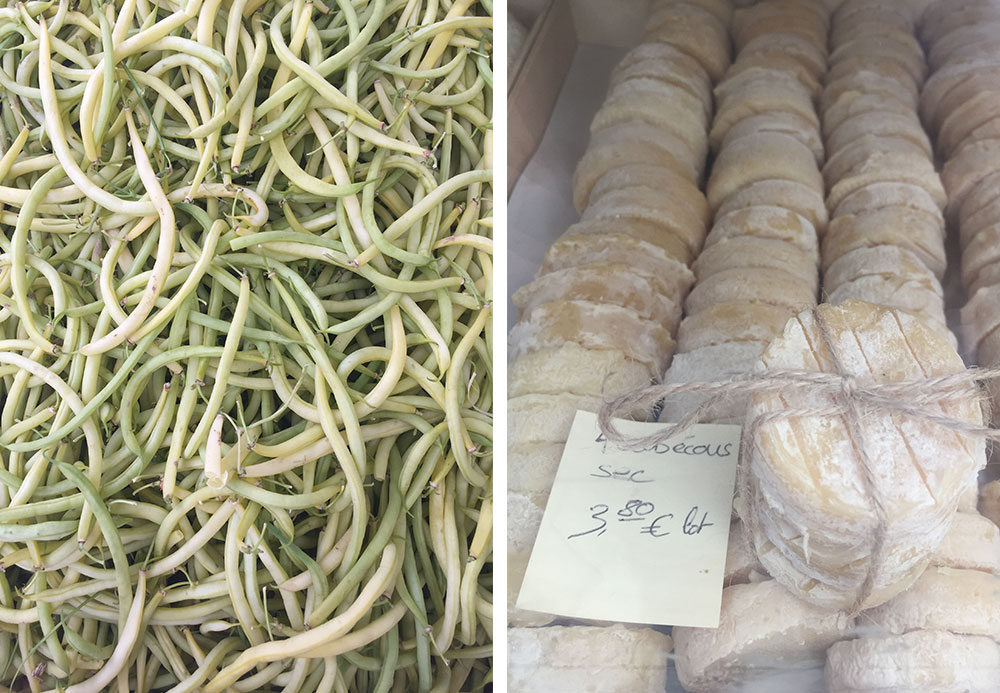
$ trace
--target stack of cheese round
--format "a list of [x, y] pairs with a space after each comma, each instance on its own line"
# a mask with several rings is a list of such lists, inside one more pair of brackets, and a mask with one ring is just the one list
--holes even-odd
[[[604, 399], [657, 381], [670, 361], [685, 297], [694, 279], [689, 264], [702, 247], [711, 213], [700, 187], [708, 149], [708, 127], [712, 112], [712, 76], [729, 65], [729, 42], [726, 26], [731, 8], [729, 1], [671, 2], [660, 0], [652, 7], [646, 41], [628, 53], [614, 71], [606, 98], [591, 123], [591, 141], [574, 174], [573, 196], [581, 217], [546, 251], [538, 277], [512, 295], [521, 315], [509, 334], [508, 407], [508, 581], [509, 623], [514, 626], [537, 626], [552, 622], [554, 616], [518, 610], [514, 605], [571, 423], [577, 410], [597, 411]], [[693, 31], [712, 39], [691, 41]]]
[[[996, 308], [1000, 290], [1000, 114], [1000, 4], [983, 0], [964, 0], [956, 3], [942, 3], [929, 7], [921, 24], [921, 35], [926, 45], [932, 71], [921, 98], [921, 114], [935, 138], [937, 152], [944, 161], [942, 177], [949, 196], [948, 213], [953, 226], [957, 228], [961, 259], [961, 277], [969, 300], [962, 314], [964, 347], [984, 366], [1000, 366], [1000, 309]], [[1000, 387], [994, 382], [991, 387], [995, 402], [1000, 402]]]
[[507, 636], [508, 679], [506, 689], [520, 693], [547, 693], [565, 691], [603, 693], [607, 691], [628, 691], [632, 693], [662, 693], [667, 687], [667, 654], [671, 647], [671, 637], [654, 629], [617, 624], [609, 627], [582, 626], [535, 628], [509, 628]]
[[[801, 598], [828, 609], [855, 609], [879, 605], [909, 587], [921, 574], [952, 524], [961, 499], [969, 494], [970, 482], [985, 464], [985, 442], [951, 432], [925, 419], [862, 406], [855, 414], [790, 416], [760, 424], [752, 441], [746, 490], [752, 540], [758, 557], [769, 573]], [[839, 306], [824, 304], [795, 316], [781, 337], [770, 344], [761, 359], [762, 370], [801, 370], [836, 373], [875, 383], [913, 380], [964, 371], [963, 361], [939, 331], [907, 312], [849, 299]], [[758, 394], [752, 398], [748, 419], [776, 411], [812, 411], [833, 405], [831, 395], [804, 388]], [[968, 397], [934, 406], [935, 413], [980, 426], [982, 418], [975, 390], [970, 384]], [[884, 542], [878, 551], [876, 539], [880, 534]]]
[[[679, 627], [673, 629], [677, 674], [685, 690], [699, 692], [742, 690], [745, 685], [783, 671], [816, 668], [822, 665], [826, 650], [835, 642], [849, 636], [854, 622], [841, 613], [825, 610], [798, 599], [773, 579], [732, 585], [723, 590], [719, 628], [714, 629]], [[797, 690], [773, 687], [769, 690]]]
[[[685, 304], [685, 317], [678, 334], [678, 351], [663, 380], [674, 383], [716, 379], [752, 369], [767, 345], [799, 310], [815, 306], [818, 287], [818, 235], [828, 222], [820, 167], [825, 156], [814, 103], [825, 70], [827, 14], [821, 3], [767, 0], [734, 13], [732, 35], [738, 54], [726, 77], [715, 89], [717, 110], [709, 140], [716, 154], [706, 193], [716, 216], [702, 252], [693, 265], [697, 280]], [[731, 527], [719, 629], [675, 628], [676, 666], [681, 683], [690, 691], [722, 690], [793, 668], [816, 667], [829, 644], [845, 636], [851, 621], [801, 601], [766, 574], [738, 519]], [[702, 401], [695, 395], [667, 399], [660, 419], [678, 421]], [[716, 420], [742, 420], [747, 401], [740, 397], [708, 415]]]
[[835, 643], [828, 652], [825, 676], [830, 693], [856, 693], [874, 691], [913, 692], [922, 691], [991, 693], [1000, 689], [1000, 581], [1000, 527], [978, 513], [959, 513], [942, 543], [931, 557], [931, 566], [911, 587], [888, 602], [866, 612], [860, 620], [866, 626], [857, 632], [858, 638]]
[[[827, 11], [817, 2], [770, 0], [734, 12], [731, 31], [737, 58], [715, 89], [716, 111], [709, 139], [716, 156], [707, 185], [707, 197], [715, 218], [702, 251], [693, 264], [697, 280], [684, 305], [685, 316], [677, 335], [677, 353], [664, 378], [668, 384], [713, 379], [749, 370], [770, 339], [779, 334], [787, 319], [802, 309], [815, 305], [818, 288], [818, 229], [825, 227], [827, 214], [819, 165], [824, 155], [814, 101], [826, 64]], [[697, 394], [667, 399], [660, 420], [679, 420], [703, 400]], [[720, 421], [739, 419], [746, 400], [736, 399], [708, 414], [708, 418]]]
[[924, 52], [914, 35], [915, 13], [909, 0], [873, 3], [869, 0], [846, 0], [833, 16], [831, 35], [831, 62], [822, 99], [822, 122], [828, 157], [824, 170], [831, 220], [822, 242], [823, 298], [834, 305], [852, 297], [918, 314], [953, 340], [946, 326], [941, 279], [945, 270], [944, 188], [934, 166], [933, 150], [918, 115], [917, 102], [926, 71]]

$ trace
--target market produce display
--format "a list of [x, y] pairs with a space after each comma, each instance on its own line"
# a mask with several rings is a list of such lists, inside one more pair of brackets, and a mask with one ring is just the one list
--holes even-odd
[[[720, 629], [673, 628], [673, 655], [664, 650], [685, 690], [992, 691], [1000, 687], [997, 575], [1000, 564], [1000, 480], [979, 484], [988, 453], [981, 439], [945, 430], [918, 415], [870, 402], [854, 413], [844, 408], [853, 387], [958, 373], [970, 365], [1000, 365], [998, 290], [1000, 94], [997, 90], [1000, 5], [993, 0], [952, 2], [847, 0], [761, 0], [715, 16], [729, 25], [725, 35], [683, 3], [653, 3], [643, 44], [629, 52], [612, 76], [609, 101], [597, 111], [590, 143], [575, 173], [572, 195], [583, 220], [553, 244], [543, 258], [541, 276], [517, 298], [528, 316], [511, 336], [537, 338], [530, 313], [560, 291], [604, 297], [664, 329], [674, 341], [647, 348], [655, 328], [616, 322], [615, 334], [598, 336], [593, 322], [550, 360], [564, 387], [549, 384], [541, 352], [513, 340], [512, 393], [559, 398], [559, 415], [540, 400], [517, 406], [519, 422], [545, 411], [544, 424], [519, 427], [533, 442], [511, 446], [512, 487], [535, 499], [516, 516], [537, 527], [575, 404], [603, 395], [606, 400], [657, 377], [657, 350], [670, 361], [661, 381], [668, 385], [722, 380], [747, 371], [804, 370], [851, 376], [840, 393], [818, 394], [798, 385], [787, 391], [727, 398], [705, 418], [738, 423], [774, 414], [754, 435], [734, 509], [743, 520], [731, 524]], [[517, 680], [531, 667], [548, 682], [559, 664], [572, 674], [587, 667], [525, 629], [517, 629]], [[986, 424], [972, 387], [943, 399], [920, 401], [958, 425]], [[663, 400], [660, 421], [679, 421], [706, 399], [693, 392]], [[710, 48], [729, 38], [736, 56], [729, 66]], [[519, 625], [540, 626], [553, 618], [529, 612]], [[511, 551], [523, 555], [533, 540], [526, 531]], [[591, 266], [577, 277], [559, 273], [585, 260]], [[702, 216], [691, 181], [703, 192], [709, 214]], [[707, 159], [702, 160], [701, 122], [708, 123]], [[615, 264], [635, 268], [628, 278], [615, 279]], [[622, 85], [658, 74], [661, 84]], [[686, 281], [663, 290], [663, 277]], [[1000, 390], [994, 381], [988, 388], [996, 405]], [[711, 15], [720, 3], [698, 3]], [[634, 667], [655, 678], [644, 660]], [[586, 357], [598, 348], [615, 356]], [[663, 95], [684, 88], [668, 105]]]
[[84, 2], [15, 3], [0, 11], [0, 645], [0, 688], [37, 691], [481, 691], [492, 681], [492, 3], [463, 0], [448, 3], [221, 0]]
[[[520, 691], [599, 690], [617, 679], [631, 690], [658, 692], [666, 685], [666, 661], [659, 654], [669, 649], [670, 638], [643, 625], [611, 628], [573, 623], [544, 628], [558, 619], [555, 615], [516, 609], [517, 598], [562, 451], [576, 410], [596, 411], [604, 398], [649, 384], [661, 376], [675, 351], [675, 336], [686, 295], [694, 279], [689, 264], [702, 248], [711, 212], [702, 189], [712, 108], [712, 82], [730, 63], [729, 0], [676, 1], [659, 0], [652, 5], [641, 42], [615, 66], [605, 99], [590, 123], [590, 140], [574, 172], [572, 194], [581, 217], [547, 249], [538, 277], [512, 295], [520, 317], [508, 334], [508, 595], [509, 688]], [[604, 652], [603, 667], [589, 653]], [[651, 412], [635, 412], [636, 417], [649, 418]]]
[[[822, 200], [823, 184], [819, 168], [824, 153], [813, 98], [813, 83], [822, 77], [825, 62], [826, 10], [810, 3], [787, 3], [768, 0], [734, 12], [730, 28], [738, 55], [715, 89], [717, 109], [710, 133], [715, 156], [706, 186], [708, 202], [716, 212], [702, 251], [693, 264], [696, 281], [685, 303], [685, 317], [677, 331], [678, 352], [663, 377], [665, 383], [686, 383], [750, 370], [771, 338], [779, 334], [790, 316], [816, 304], [818, 285], [818, 229], [826, 224], [827, 212]], [[660, 417], [663, 421], [678, 421], [705, 399], [695, 394], [666, 399]], [[734, 398], [725, 408], [708, 413], [713, 421], [741, 420], [746, 398]], [[794, 51], [773, 51], [773, 46], [792, 40], [810, 55], [807, 59]]]
[[[767, 571], [800, 598], [824, 608], [852, 613], [881, 604], [913, 584], [953, 523], [959, 502], [986, 462], [985, 442], [942, 429], [938, 424], [894, 412], [868, 409], [860, 416], [850, 411], [834, 416], [809, 414], [761, 424], [747, 455], [749, 482], [744, 503], [752, 503], [752, 541]], [[764, 369], [837, 373], [874, 383], [935, 377], [965, 370], [961, 358], [935, 328], [904, 311], [850, 299], [837, 306], [823, 304], [814, 311], [799, 313], [759, 357]], [[821, 409], [828, 395], [806, 391], [754, 394], [747, 412], [748, 421], [772, 411]], [[933, 409], [942, 415], [979, 426], [983, 420], [977, 396], [971, 385], [966, 398], [943, 401]]]

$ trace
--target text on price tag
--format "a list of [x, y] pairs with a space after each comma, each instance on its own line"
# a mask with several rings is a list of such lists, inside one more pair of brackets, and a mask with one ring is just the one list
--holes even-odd
[[[517, 607], [579, 618], [652, 624], [718, 627], [741, 426], [699, 424], [647, 451], [623, 451], [602, 439], [595, 414], [578, 411], [551, 491], [517, 603]], [[619, 428], [627, 435], [645, 435], [665, 424], [619, 421]]]

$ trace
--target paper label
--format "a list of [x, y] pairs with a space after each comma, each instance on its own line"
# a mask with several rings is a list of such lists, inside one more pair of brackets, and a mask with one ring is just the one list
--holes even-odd
[[[735, 425], [699, 424], [647, 451], [622, 451], [603, 439], [594, 413], [577, 412], [558, 470], [531, 555], [517, 604], [520, 608], [579, 618], [649, 624], [718, 627], [741, 426]], [[620, 431], [629, 435], [645, 435], [663, 427], [663, 423], [618, 422]]]

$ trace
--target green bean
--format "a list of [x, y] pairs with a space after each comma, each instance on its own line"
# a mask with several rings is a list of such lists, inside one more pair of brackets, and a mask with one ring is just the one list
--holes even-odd
[[9, 231], [0, 235], [0, 544], [0, 689], [65, 690], [342, 692], [481, 688], [491, 680], [491, 369], [492, 191], [490, 4], [481, 0], [337, 0], [169, 0], [28, 2], [0, 10], [0, 221]]

